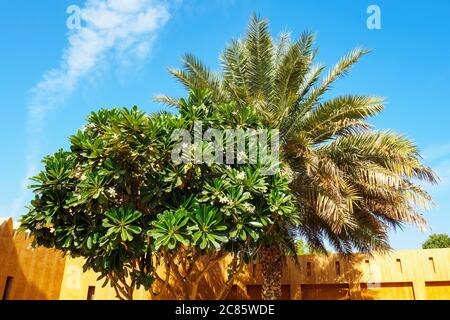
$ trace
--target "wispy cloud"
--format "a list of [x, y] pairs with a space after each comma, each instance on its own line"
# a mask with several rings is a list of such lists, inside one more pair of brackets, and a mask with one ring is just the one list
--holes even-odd
[[431, 212], [427, 213], [427, 216], [433, 230], [444, 230], [448, 227], [448, 223], [442, 221], [442, 215], [447, 214], [450, 207], [450, 202], [447, 200], [450, 193], [450, 143], [444, 143], [439, 145], [432, 145], [425, 149], [423, 153], [423, 156], [428, 165], [430, 165], [439, 177], [439, 184], [431, 186], [427, 185], [425, 186], [433, 198], [436, 206]]
[[446, 144], [432, 146], [424, 150], [422, 154], [424, 159], [428, 161], [431, 161], [439, 159], [446, 156], [450, 156], [450, 143]]
[[432, 188], [437, 192], [444, 192], [448, 193], [450, 190], [450, 143], [444, 143], [442, 144], [432, 145], [426, 148], [422, 153], [422, 155], [426, 163], [432, 167], [440, 178], [440, 183]]
[[40, 140], [45, 123], [45, 115], [53, 110], [72, 94], [79, 84], [100, 71], [98, 67], [111, 61], [121, 64], [129, 65], [131, 61], [135, 62], [146, 58], [149, 54], [158, 31], [170, 18], [168, 2], [153, 0], [87, 0], [81, 9], [82, 27], [68, 32], [68, 44], [63, 53], [58, 67], [44, 73], [42, 79], [31, 91], [30, 101], [27, 109], [28, 115], [27, 120], [28, 138], [27, 161], [26, 175], [21, 184], [21, 194], [14, 200], [9, 214], [17, 217], [22, 210], [28, 194], [25, 188], [28, 183], [28, 178], [34, 174], [36, 170], [40, 147]]
[[438, 193], [439, 192], [443, 193], [445, 192], [448, 196], [450, 193], [450, 157], [445, 158], [447, 159], [442, 159], [440, 162], [433, 166], [433, 168], [436, 172], [440, 179], [439, 183], [438, 185], [434, 187]]

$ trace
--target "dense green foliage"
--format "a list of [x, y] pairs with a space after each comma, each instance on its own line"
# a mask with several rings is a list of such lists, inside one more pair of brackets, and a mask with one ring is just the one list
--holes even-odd
[[[87, 125], [70, 138], [71, 151], [61, 150], [43, 160], [45, 168], [33, 179], [35, 184], [31, 186], [36, 195], [22, 221], [22, 227], [31, 231], [37, 244], [56, 248], [75, 257], [80, 256], [86, 258], [85, 268], [92, 268], [114, 286], [119, 281], [127, 293], [136, 285], [150, 288], [155, 278], [155, 264], [161, 264], [152, 257], [188, 249], [188, 260], [198, 256], [231, 253], [243, 261], [249, 261], [254, 251], [258, 250], [259, 241], [268, 228], [281, 219], [294, 225], [298, 220], [297, 210], [285, 177], [280, 174], [269, 176], [259, 173], [264, 163], [236, 165], [226, 165], [214, 163], [177, 163], [171, 160], [171, 152], [178, 142], [170, 139], [175, 128], [193, 131], [194, 121], [200, 118], [212, 128], [261, 128], [261, 122], [252, 110], [235, 115], [233, 104], [212, 104], [206, 91], [194, 91], [187, 101], [181, 99], [179, 114], [160, 113], [149, 116], [135, 107], [131, 109], [103, 109], [88, 116]], [[213, 142], [203, 141], [200, 147], [206, 150]]]
[[296, 248], [296, 255], [304, 255], [320, 253], [320, 252], [313, 249], [304, 241], [303, 240], [299, 240], [295, 242]]
[[433, 234], [429, 236], [429, 238], [422, 244], [422, 248], [425, 249], [446, 248], [450, 248], [450, 237], [446, 234]]

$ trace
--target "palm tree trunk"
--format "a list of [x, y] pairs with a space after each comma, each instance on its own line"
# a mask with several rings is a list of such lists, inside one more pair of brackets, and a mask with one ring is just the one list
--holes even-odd
[[269, 248], [265, 248], [262, 252], [262, 261], [261, 259], [262, 267], [263, 280], [262, 289], [262, 300], [281, 300], [281, 293], [282, 261], [282, 257], [281, 252], [279, 247], [275, 245]]

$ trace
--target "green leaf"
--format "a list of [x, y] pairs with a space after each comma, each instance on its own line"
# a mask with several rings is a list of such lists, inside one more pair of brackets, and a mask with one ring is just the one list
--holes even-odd
[[93, 241], [92, 236], [89, 236], [87, 239], [87, 243], [86, 241], [87, 247], [90, 251], [91, 250], [93, 246]]
[[121, 237], [122, 241], [127, 241], [129, 237], [129, 235], [126, 230], [127, 229], [122, 228], [124, 229], [121, 229]]

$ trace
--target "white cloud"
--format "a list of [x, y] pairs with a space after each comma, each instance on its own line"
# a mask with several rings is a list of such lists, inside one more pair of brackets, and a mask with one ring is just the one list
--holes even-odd
[[450, 143], [446, 144], [432, 146], [424, 150], [422, 154], [424, 159], [429, 161], [436, 160], [445, 156], [450, 156]]
[[446, 159], [441, 161], [436, 165], [432, 167], [436, 172], [440, 179], [439, 184], [434, 188], [438, 191], [445, 191], [449, 196], [450, 194], [450, 159]]
[[[167, 2], [152, 0], [87, 0], [81, 9], [82, 27], [77, 30], [70, 31], [68, 35], [68, 44], [65, 49], [58, 67], [44, 73], [42, 79], [31, 91], [31, 97], [28, 107], [28, 144], [26, 178], [34, 175], [39, 155], [39, 144], [42, 130], [45, 124], [45, 115], [63, 102], [81, 82], [89, 80], [89, 76], [98, 73], [100, 65], [113, 61], [117, 63], [129, 65], [131, 61], [135, 62], [147, 57], [151, 51], [151, 47], [159, 29], [169, 20], [170, 16]], [[15, 200], [12, 206], [10, 214], [17, 217], [24, 204], [28, 194], [24, 187], [27, 183], [27, 179], [22, 182], [22, 192]]]
[[425, 185], [426, 190], [428, 190], [431, 195], [436, 206], [426, 216], [430, 223], [433, 230], [441, 230], [449, 227], [443, 220], [443, 215], [448, 214], [450, 204], [448, 200], [450, 193], [450, 144], [444, 144], [438, 145], [434, 145], [427, 148], [423, 153], [424, 158], [437, 174], [439, 178], [438, 184], [433, 186]]
[[135, 12], [141, 8], [144, 1], [146, 0], [109, 0], [108, 2], [109, 6], [115, 10], [123, 12]]
[[445, 143], [438, 145], [431, 145], [424, 149], [422, 155], [427, 165], [431, 166], [438, 176], [440, 181], [437, 185], [432, 187], [431, 189], [436, 192], [444, 192], [448, 193], [450, 190], [450, 143]]

